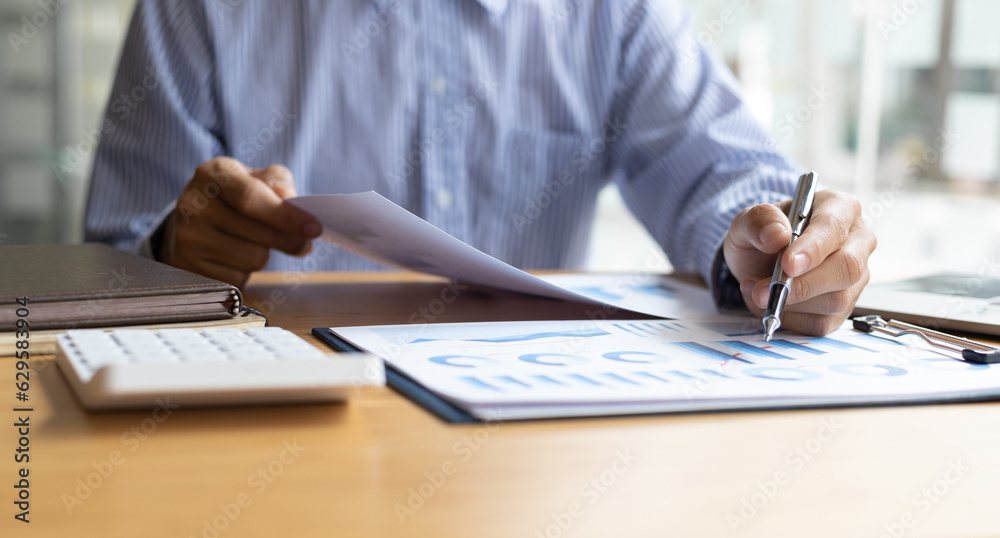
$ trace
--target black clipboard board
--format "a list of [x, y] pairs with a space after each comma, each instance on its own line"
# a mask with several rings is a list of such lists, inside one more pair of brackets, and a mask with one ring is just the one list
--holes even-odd
[[[465, 412], [419, 384], [389, 364], [385, 364], [386, 383], [397, 392], [406, 397], [421, 407], [448, 423], [457, 424], [478, 423], [483, 421]], [[317, 338], [336, 351], [343, 352], [362, 352], [362, 350], [341, 337], [328, 328], [313, 328], [311, 332]]]

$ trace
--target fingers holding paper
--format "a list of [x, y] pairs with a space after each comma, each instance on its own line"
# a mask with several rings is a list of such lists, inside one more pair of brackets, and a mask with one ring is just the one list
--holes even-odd
[[239, 286], [244, 284], [252, 272], [262, 269], [268, 262], [270, 249], [277, 249], [289, 254], [300, 256], [311, 252], [311, 240], [321, 234], [321, 226], [312, 216], [284, 200], [296, 196], [293, 177], [286, 167], [276, 165], [263, 169], [251, 169], [234, 159], [221, 157], [200, 165], [178, 199], [175, 211], [170, 215], [157, 258], [166, 263]]
[[795, 278], [782, 317], [782, 327], [812, 335], [824, 335], [839, 327], [850, 314], [862, 290], [869, 280], [868, 258], [876, 247], [876, 237], [863, 223], [860, 205], [855, 197], [845, 193], [828, 190], [817, 192], [810, 221], [801, 237], [788, 246], [791, 235], [787, 213], [790, 200], [778, 205], [762, 204], [743, 211], [734, 220], [724, 243], [724, 255], [730, 270], [737, 279], [746, 305], [756, 316], [762, 316], [767, 305], [771, 276], [778, 253], [787, 246], [781, 258], [785, 272]]

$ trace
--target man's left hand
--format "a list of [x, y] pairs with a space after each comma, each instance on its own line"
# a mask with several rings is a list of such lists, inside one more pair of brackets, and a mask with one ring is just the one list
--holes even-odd
[[824, 335], [838, 328], [850, 314], [862, 290], [869, 280], [868, 260], [877, 243], [874, 233], [863, 224], [860, 204], [855, 197], [843, 192], [824, 190], [816, 194], [811, 218], [802, 235], [790, 247], [791, 229], [786, 214], [791, 203], [790, 199], [778, 205], [764, 204], [743, 210], [733, 221], [723, 246], [726, 263], [739, 283], [744, 302], [755, 315], [762, 316], [767, 304], [770, 283], [778, 251], [786, 247], [782, 260], [784, 271], [794, 279], [781, 321], [781, 327], [812, 335]]

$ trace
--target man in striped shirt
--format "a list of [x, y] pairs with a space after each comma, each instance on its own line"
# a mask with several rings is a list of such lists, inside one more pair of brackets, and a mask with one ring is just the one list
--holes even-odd
[[[702, 273], [722, 303], [744, 303], [760, 314], [777, 251], [789, 243], [787, 200], [801, 171], [786, 159], [747, 110], [732, 74], [694, 40], [685, 6], [674, 0], [345, 0], [341, 1], [139, 0], [124, 48], [95, 161], [86, 222], [87, 239], [101, 241], [241, 286], [256, 270], [370, 270], [379, 266], [346, 252], [311, 254], [311, 241], [321, 233], [319, 223], [283, 200], [298, 195], [374, 190], [461, 240], [520, 268], [578, 268], [583, 262], [591, 232], [597, 194], [607, 183], [615, 181], [630, 209], [664, 249], [676, 269]], [[863, 226], [857, 201], [847, 194], [821, 190], [808, 231], [785, 254], [785, 268], [796, 277], [783, 326], [814, 334], [828, 333], [845, 319], [868, 278], [867, 260], [875, 245], [874, 235]]]

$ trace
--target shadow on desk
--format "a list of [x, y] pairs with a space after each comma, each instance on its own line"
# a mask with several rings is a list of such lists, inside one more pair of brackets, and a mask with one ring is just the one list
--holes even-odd
[[[321, 319], [326, 327], [380, 324], [413, 324], [432, 323], [585, 319], [658, 319], [654, 317], [614, 308], [551, 299], [485, 287], [458, 284], [416, 274], [385, 273], [383, 279], [392, 281], [344, 282], [333, 273], [286, 273], [281, 275], [266, 275], [255, 278], [244, 290], [247, 304], [265, 314], [273, 324], [295, 332], [304, 337], [308, 335], [314, 323]], [[343, 279], [356, 278], [358, 274], [347, 273]], [[370, 278], [379, 279], [381, 275], [365, 274]]]
[[[102, 435], [121, 434], [122, 442], [126, 444], [130, 436], [139, 440], [156, 432], [162, 424], [169, 422], [171, 432], [196, 434], [208, 430], [215, 432], [259, 428], [295, 428], [303, 426], [336, 426], [347, 421], [350, 410], [350, 402], [313, 404], [275, 405], [232, 407], [190, 407], [178, 406], [165, 397], [159, 405], [148, 409], [88, 411], [77, 401], [68, 382], [52, 357], [36, 359], [32, 387], [43, 391], [50, 407], [60, 412], [50, 414], [37, 430], [53, 437], [74, 437], [82, 433]], [[384, 389], [365, 389], [375, 391]]]

